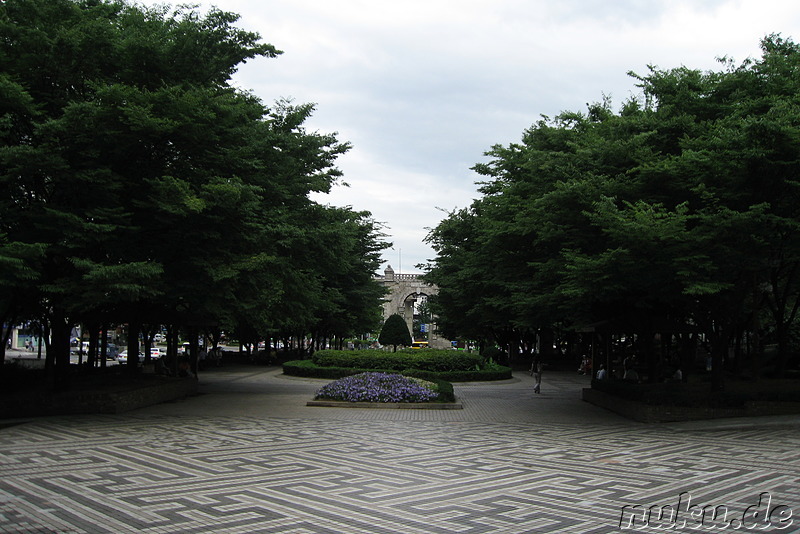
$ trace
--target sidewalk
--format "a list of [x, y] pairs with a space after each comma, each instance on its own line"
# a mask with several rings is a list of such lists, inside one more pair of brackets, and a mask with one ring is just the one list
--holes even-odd
[[551, 422], [572, 424], [597, 423], [621, 425], [639, 425], [613, 413], [581, 401], [581, 389], [589, 385], [589, 377], [567, 372], [552, 372], [544, 377], [541, 395], [533, 392], [534, 379], [525, 373], [515, 373], [513, 379], [497, 382], [453, 383], [457, 400], [463, 404], [463, 410], [389, 410], [313, 407], [305, 406], [306, 402], [312, 399], [316, 390], [331, 380], [284, 376], [280, 368], [241, 367], [224, 367], [200, 374], [199, 395], [180, 402], [143, 408], [136, 413], [168, 415], [193, 415], [230, 416], [243, 415], [297, 418], [301, 417], [358, 420], [413, 420], [523, 423], [540, 424]]
[[525, 372], [515, 372], [512, 379], [498, 382], [454, 383], [454, 390], [458, 401], [463, 404], [463, 410], [389, 410], [313, 407], [305, 406], [317, 389], [331, 380], [285, 376], [280, 369], [240, 366], [218, 368], [200, 375], [199, 396], [172, 403], [141, 408], [135, 413], [180, 416], [240, 416], [327, 419], [334, 420], [368, 420], [399, 421], [403, 420], [525, 424], [612, 425], [632, 428], [655, 427], [677, 431], [696, 431], [771, 428], [779, 427], [800, 429], [800, 415], [734, 418], [655, 424], [637, 422], [581, 400], [581, 390], [590, 384], [589, 377], [566, 371], [553, 371], [544, 376], [541, 395], [533, 393], [534, 379]]
[[[800, 513], [800, 435], [796, 427], [781, 425], [767, 428], [681, 428], [631, 422], [579, 399], [587, 377], [554, 371], [544, 376], [541, 395], [533, 394], [533, 378], [521, 372], [508, 381], [455, 385], [464, 410], [389, 410], [311, 407], [304, 405], [326, 380], [284, 377], [278, 368], [239, 367], [219, 368], [200, 375], [200, 395], [112, 416], [49, 417], [0, 429], [0, 532], [123, 533], [451, 534], [605, 533], [617, 531], [627, 506], [673, 506], [681, 493], [701, 505], [722, 505], [740, 513], [768, 491], [773, 503]], [[652, 532], [651, 526], [633, 532]]]
[[[21, 365], [30, 368], [44, 368], [46, 356], [46, 351], [43, 346], [41, 356], [39, 357], [38, 349], [33, 351], [28, 351], [24, 349], [20, 349], [14, 348], [6, 350], [5, 357], [6, 364], [17, 362]], [[87, 361], [87, 354], [83, 353], [82, 360], [78, 354], [70, 354], [70, 364], [76, 364]], [[116, 359], [109, 359], [105, 361], [107, 366], [115, 366], [119, 364]]]
[[[27, 350], [18, 348], [7, 348], [5, 354], [6, 360], [11, 359], [34, 359], [38, 357], [38, 350], [32, 351]], [[42, 358], [44, 358], [46, 354], [46, 351], [43, 347], [42, 352]]]

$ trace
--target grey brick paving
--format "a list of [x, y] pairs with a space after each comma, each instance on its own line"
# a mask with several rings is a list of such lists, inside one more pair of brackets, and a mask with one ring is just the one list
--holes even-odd
[[[682, 491], [701, 506], [728, 506], [731, 531], [747, 506], [757, 505], [760, 493], [769, 492], [772, 508], [781, 505], [797, 514], [789, 528], [737, 529], [756, 532], [797, 532], [800, 525], [800, 435], [797, 417], [648, 426], [628, 421], [578, 400], [584, 377], [555, 373], [546, 374], [541, 395], [533, 395], [531, 378], [522, 374], [505, 383], [456, 386], [464, 411], [372, 410], [308, 407], [304, 403], [324, 381], [284, 378], [276, 370], [226, 369], [202, 377], [202, 395], [121, 415], [44, 418], [0, 430], [0, 532], [33, 533], [394, 533], [617, 533], [623, 506], [676, 505]], [[701, 525], [684, 513], [690, 524], [672, 531], [713, 532], [710, 521]], [[658, 532], [656, 520], [625, 531]]]

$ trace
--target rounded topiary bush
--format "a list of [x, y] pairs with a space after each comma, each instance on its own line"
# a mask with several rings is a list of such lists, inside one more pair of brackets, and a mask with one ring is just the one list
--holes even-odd
[[405, 377], [399, 374], [367, 372], [342, 378], [326, 385], [319, 389], [315, 396], [315, 400], [329, 400], [349, 402], [400, 403], [412, 403], [436, 401], [438, 397], [435, 384], [421, 380]]

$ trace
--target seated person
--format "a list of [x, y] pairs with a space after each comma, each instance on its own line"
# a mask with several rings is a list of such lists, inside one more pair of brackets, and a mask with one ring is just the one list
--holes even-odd
[[596, 377], [598, 380], [602, 380], [606, 379], [607, 374], [603, 364], [601, 364]]

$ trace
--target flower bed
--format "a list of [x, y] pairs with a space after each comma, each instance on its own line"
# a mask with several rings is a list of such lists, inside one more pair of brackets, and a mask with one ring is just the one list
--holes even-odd
[[368, 372], [345, 377], [330, 383], [319, 389], [315, 396], [315, 400], [329, 400], [349, 402], [396, 403], [412, 403], [431, 402], [439, 399], [438, 387], [434, 383], [412, 378], [405, 377], [399, 374], [394, 374], [374, 372]]

